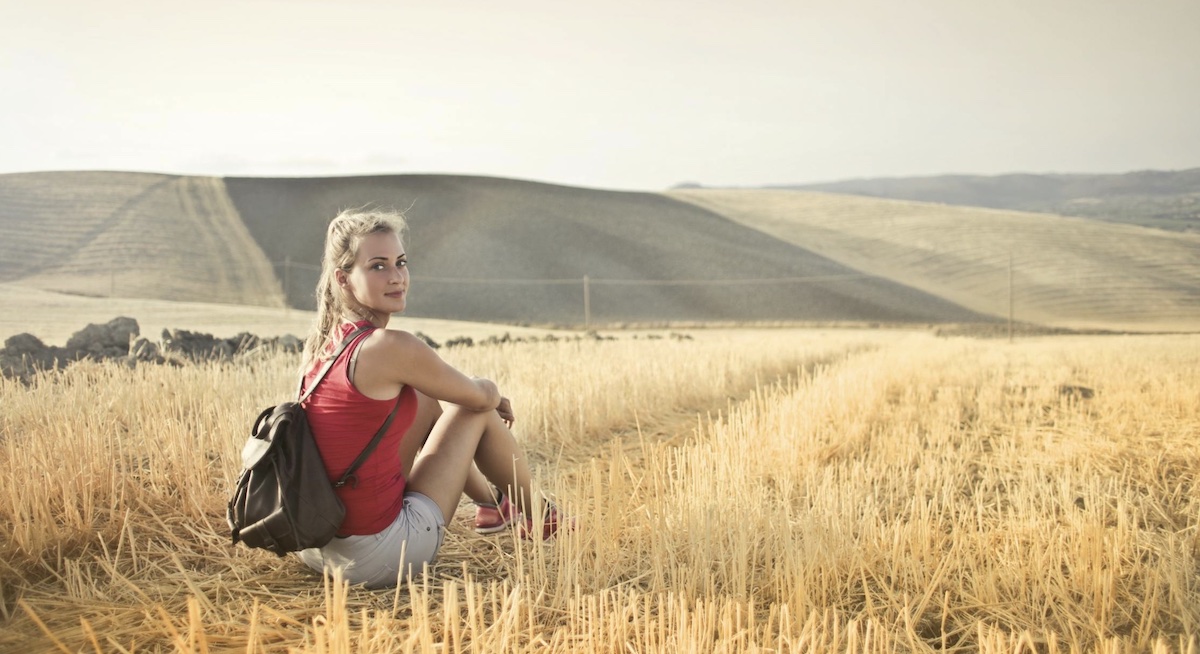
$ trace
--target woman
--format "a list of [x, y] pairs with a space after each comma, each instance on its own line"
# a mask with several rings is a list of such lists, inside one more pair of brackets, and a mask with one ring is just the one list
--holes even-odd
[[[386, 329], [391, 315], [405, 310], [410, 277], [401, 235], [406, 224], [399, 214], [376, 211], [352, 211], [339, 214], [328, 226], [320, 280], [317, 287], [317, 324], [305, 347], [305, 379], [308, 384], [338, 344], [359, 327], [368, 327], [342, 354], [304, 406], [331, 481], [339, 479], [398, 404], [397, 414], [382, 440], [354, 476], [356, 481], [337, 490], [348, 512], [337, 537], [324, 547], [301, 551], [301, 559], [314, 570], [341, 567], [348, 582], [374, 587], [395, 586], [402, 572], [407, 576], [433, 561], [442, 542], [446, 521], [453, 515], [464, 492], [477, 503], [476, 530], [486, 534], [516, 524], [526, 538], [533, 530], [529, 509], [532, 505], [529, 467], [509, 429], [514, 418], [511, 406], [491, 380], [468, 377], [443, 361], [424, 341], [406, 332]], [[550, 538], [558, 528], [557, 511], [547, 505], [541, 537]]]

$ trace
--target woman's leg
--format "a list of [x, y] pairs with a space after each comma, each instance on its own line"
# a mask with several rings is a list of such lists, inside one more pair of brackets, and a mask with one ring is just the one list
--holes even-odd
[[480, 472], [503, 492], [507, 493], [520, 511], [531, 516], [531, 477], [528, 465], [510, 431], [496, 411], [474, 412], [451, 405], [435, 423], [424, 445], [417, 454], [407, 486], [408, 490], [421, 493], [432, 499], [442, 510], [447, 520], [454, 514], [475, 463]]
[[[401, 440], [400, 453], [403, 469], [406, 479], [411, 479], [412, 471], [417, 454], [428, 438], [434, 425], [442, 415], [442, 408], [438, 401], [416, 390], [418, 408], [414, 421]], [[478, 469], [472, 466], [468, 474], [463, 491], [472, 501], [480, 503], [494, 503], [496, 499], [493, 494], [493, 489], [484, 476]], [[447, 522], [450, 516], [446, 516]]]

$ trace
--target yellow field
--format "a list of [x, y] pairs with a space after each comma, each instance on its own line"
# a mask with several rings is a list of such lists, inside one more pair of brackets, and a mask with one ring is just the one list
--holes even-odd
[[290, 390], [295, 360], [272, 356], [235, 364], [172, 368], [82, 365], [28, 388], [0, 381], [0, 516], [8, 527], [0, 531], [0, 651], [303, 651], [307, 652], [492, 651], [626, 652], [1195, 651], [1200, 645], [1200, 336], [1066, 337], [1009, 342], [941, 339], [913, 331], [691, 331], [693, 337], [526, 344], [447, 351], [444, 356], [469, 372], [494, 377], [514, 402], [519, 436], [532, 452], [537, 485], [579, 518], [581, 527], [548, 546], [471, 533], [466, 503], [452, 522], [442, 556], [423, 582], [394, 591], [368, 592], [311, 574], [297, 561], [229, 545], [223, 512], [251, 417]]

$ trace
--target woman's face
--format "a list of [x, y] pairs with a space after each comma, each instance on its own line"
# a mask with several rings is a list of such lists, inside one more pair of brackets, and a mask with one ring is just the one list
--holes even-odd
[[349, 300], [381, 316], [403, 312], [406, 305], [409, 277], [406, 254], [397, 233], [377, 232], [362, 238], [359, 243], [356, 258], [349, 272], [339, 272], [338, 281], [346, 293]]

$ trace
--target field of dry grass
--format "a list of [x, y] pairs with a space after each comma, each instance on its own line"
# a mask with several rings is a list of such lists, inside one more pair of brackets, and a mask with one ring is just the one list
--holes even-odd
[[1196, 651], [1200, 629], [1200, 346], [1195, 336], [1063, 337], [1006, 342], [941, 339], [913, 331], [695, 331], [694, 338], [522, 344], [446, 351], [460, 368], [498, 379], [518, 410], [518, 435], [531, 450], [538, 485], [579, 518], [581, 527], [546, 546], [472, 534], [465, 504], [452, 523], [442, 557], [422, 582], [393, 591], [368, 592], [308, 573], [298, 561], [229, 545], [222, 512], [250, 416], [286, 394], [295, 362], [282, 356], [179, 369], [81, 365], [29, 387], [0, 381], [0, 518], [13, 527], [0, 534], [0, 651], [283, 651], [327, 652], [474, 651], [729, 652], [761, 651], [930, 652]]
[[923, 290], [978, 312], [1001, 317], [1008, 315], [1010, 252], [1014, 313], [1018, 320], [1059, 327], [1143, 330], [1200, 330], [1200, 236], [1061, 216], [796, 191], [739, 190], [679, 190], [669, 194], [826, 256], [847, 266]]

